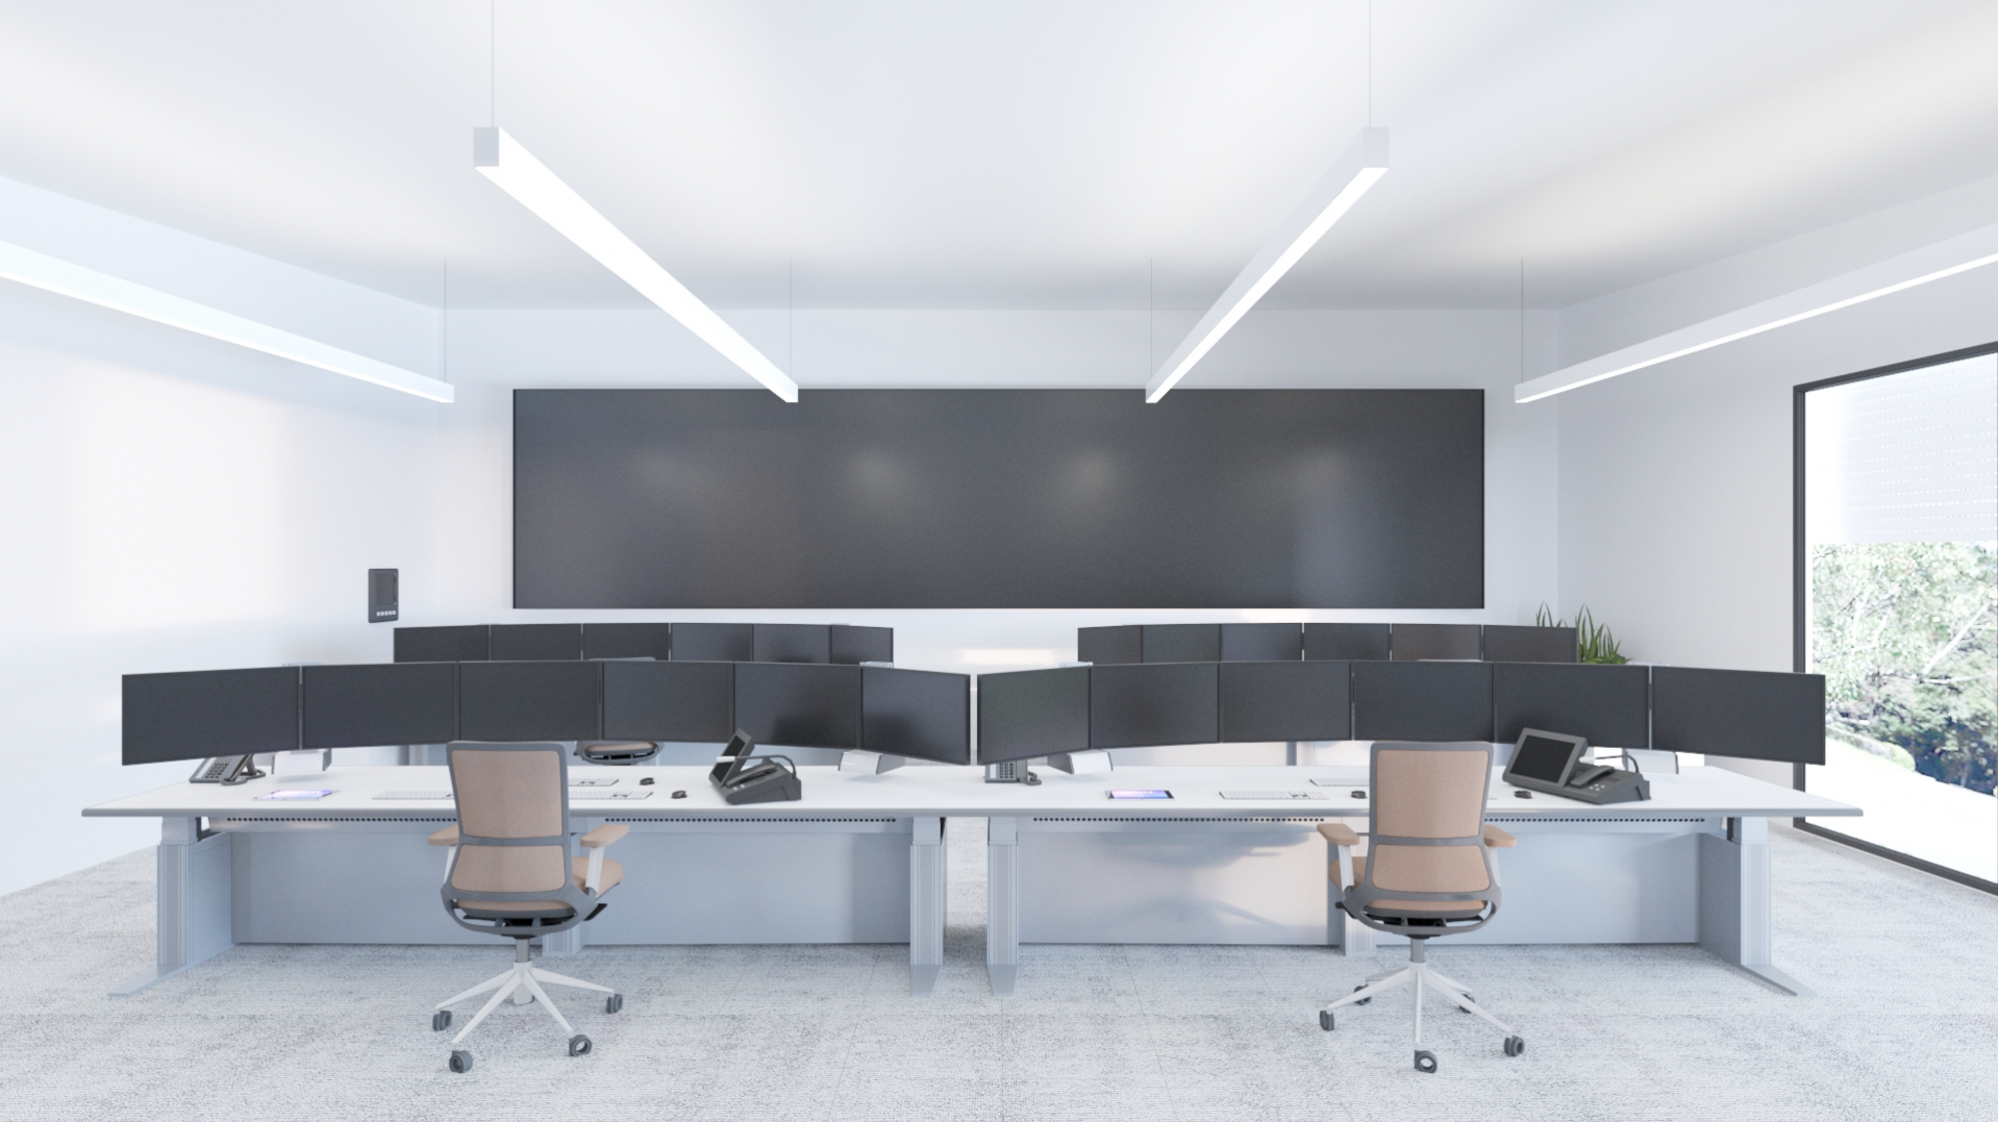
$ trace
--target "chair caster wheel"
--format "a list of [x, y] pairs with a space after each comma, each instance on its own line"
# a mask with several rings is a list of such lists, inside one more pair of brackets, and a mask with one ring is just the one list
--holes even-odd
[[1522, 1055], [1525, 1050], [1525, 1042], [1519, 1035], [1511, 1035], [1504, 1040], [1503, 1051], [1506, 1056], [1513, 1057]]
[[467, 1073], [473, 1068], [473, 1057], [469, 1051], [461, 1050], [453, 1050], [448, 1060], [448, 1070], [454, 1073]]
[[592, 1042], [586, 1035], [578, 1034], [570, 1039], [568, 1045], [568, 1056], [579, 1056], [588, 1055], [592, 1049]]
[[607, 1014], [618, 1014], [622, 1009], [624, 999], [622, 994], [613, 994], [606, 999], [605, 1006], [605, 1010]]
[[448, 1010], [434, 1012], [432, 1023], [432, 1028], [434, 1032], [447, 1030], [452, 1025], [452, 1012]]
[[1324, 1031], [1333, 1031], [1335, 1028], [1335, 1020], [1333, 1014], [1329, 1011], [1323, 1010], [1319, 1012], [1319, 1020], [1320, 1028]]
[[[1353, 1005], [1359, 1006], [1363, 1006], [1371, 1003], [1373, 995], [1356, 1001]], [[1353, 989], [1357, 992], [1366, 989], [1367, 984], [1360, 984]]]
[[1438, 1062], [1436, 1056], [1428, 1050], [1416, 1050], [1414, 1060], [1414, 1066], [1417, 1071], [1427, 1073], [1436, 1073], [1438, 1069]]

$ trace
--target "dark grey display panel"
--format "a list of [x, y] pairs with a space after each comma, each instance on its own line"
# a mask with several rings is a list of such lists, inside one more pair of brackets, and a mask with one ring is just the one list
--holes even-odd
[[1303, 627], [1304, 659], [1312, 660], [1381, 661], [1390, 659], [1390, 628], [1389, 624], [1351, 623], [1306, 623]]
[[1183, 608], [1187, 607], [1482, 608], [1484, 392], [1476, 390], [1181, 390], [1152, 406], [1135, 390], [808, 390], [790, 405], [761, 390], [516, 390], [514, 401], [515, 606], [540, 608]]
[[1493, 668], [1491, 664], [1451, 662], [1380, 662], [1353, 664], [1351, 682], [1356, 740], [1458, 741], [1493, 741]]
[[483, 625], [423, 627], [396, 627], [393, 639], [393, 658], [395, 662], [448, 662], [483, 661], [489, 658], [490, 626]]
[[1825, 764], [1825, 679], [1823, 675], [1654, 666], [1652, 670], [1653, 748], [1745, 758], [1813, 764]]
[[860, 667], [819, 664], [776, 663], [739, 663], [734, 670], [735, 723], [760, 745], [846, 749], [860, 748]]
[[1497, 742], [1515, 743], [1524, 727], [1583, 737], [1592, 744], [1623, 748], [1647, 748], [1649, 741], [1649, 679], [1647, 666], [1543, 663], [1495, 663], [1493, 671]]
[[603, 664], [603, 736], [608, 739], [706, 743], [727, 741], [734, 730], [732, 664], [724, 662], [689, 662], [632, 661]]
[[1224, 662], [1219, 669], [1221, 742], [1349, 740], [1351, 733], [1349, 694], [1349, 666], [1346, 662], [1293, 660], [1276, 662]]
[[298, 667], [267, 668], [126, 675], [122, 678], [122, 763], [127, 765], [298, 749]]
[[1124, 626], [1082, 627], [1077, 629], [1077, 661], [1096, 665], [1135, 664], [1143, 661], [1143, 628], [1137, 624]]
[[970, 717], [970, 677], [966, 675], [880, 667], [862, 667], [861, 672], [862, 722], [861, 747], [873, 751], [956, 765], [971, 764]]
[[754, 656], [754, 628], [751, 624], [690, 623], [674, 625], [672, 629], [672, 658], [679, 660], [697, 660], [739, 662], [751, 661]]
[[1190, 663], [1123, 665], [1090, 668], [1090, 747], [1096, 749], [1164, 745], [1214, 743], [1219, 739], [1217, 663]]
[[670, 658], [671, 650], [670, 626], [666, 623], [643, 623], [587, 623], [582, 626], [582, 651], [584, 659], [619, 659], [648, 658], [663, 660]]
[[978, 754], [981, 764], [1027, 759], [1051, 753], [1083, 751], [1090, 748], [1091, 668], [1072, 667], [989, 674], [978, 677]]
[[1224, 661], [1252, 661], [1299, 660], [1303, 644], [1301, 626], [1295, 623], [1230, 623], [1221, 625], [1220, 640], [1220, 658]]
[[469, 741], [571, 741], [600, 738], [599, 701], [599, 668], [608, 664], [589, 662], [470, 662], [459, 665], [459, 738]]
[[829, 630], [830, 661], [839, 664], [857, 664], [865, 662], [894, 663], [894, 633], [892, 628], [886, 627], [846, 625], [832, 625]]
[[1577, 633], [1574, 627], [1550, 627], [1486, 625], [1483, 638], [1485, 660], [1496, 662], [1526, 662], [1575, 663], [1577, 659]]
[[489, 659], [499, 661], [537, 661], [572, 660], [581, 658], [582, 632], [580, 624], [491, 624]]
[[457, 666], [450, 663], [394, 663], [376, 664], [307, 666], [300, 669], [301, 746], [308, 749], [387, 745], [442, 744], [457, 739]]
[[830, 629], [827, 625], [773, 624], [753, 624], [753, 662], [826, 663], [830, 662]]
[[1184, 662], [1215, 662], [1221, 658], [1220, 626], [1215, 624], [1142, 625], [1142, 661], [1149, 663]]
[[1476, 624], [1396, 624], [1393, 628], [1391, 643], [1392, 657], [1397, 661], [1442, 660], [1477, 660], [1481, 658], [1481, 643], [1480, 626]]

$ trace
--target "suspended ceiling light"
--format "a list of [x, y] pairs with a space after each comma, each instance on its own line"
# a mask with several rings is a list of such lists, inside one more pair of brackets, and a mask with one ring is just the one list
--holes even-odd
[[798, 401], [798, 385], [502, 129], [486, 127], [474, 129], [474, 166], [509, 195], [786, 402]]
[[0, 243], [0, 273], [1, 277], [290, 360], [443, 403], [454, 401], [454, 390], [450, 384], [252, 320], [9, 243]]
[[1520, 383], [1514, 388], [1517, 405], [1534, 401], [1914, 287], [2000, 260], [1995, 227], [1990, 226], [1932, 245]]
[[1312, 246], [1364, 195], [1388, 169], [1388, 129], [1366, 128], [1349, 145], [1151, 379], [1146, 390], [1147, 403], [1159, 402]]

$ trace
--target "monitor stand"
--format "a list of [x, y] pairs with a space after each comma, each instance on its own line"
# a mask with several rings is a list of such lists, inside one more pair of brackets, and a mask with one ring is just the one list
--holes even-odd
[[861, 750], [849, 750], [842, 753], [839, 765], [839, 771], [848, 773], [881, 774], [903, 766], [906, 762], [904, 757]]
[[1094, 750], [1081, 752], [1050, 754], [1047, 759], [1050, 767], [1069, 774], [1078, 775], [1110, 772], [1114, 767], [1108, 751]]

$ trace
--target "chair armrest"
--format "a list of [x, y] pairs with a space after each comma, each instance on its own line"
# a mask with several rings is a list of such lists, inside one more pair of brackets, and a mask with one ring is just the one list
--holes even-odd
[[1350, 847], [1358, 845], [1360, 840], [1358, 834], [1344, 823], [1323, 822], [1318, 825], [1318, 831], [1329, 844]]
[[1493, 848], [1510, 848], [1516, 846], [1516, 837], [1493, 824], [1483, 824], [1483, 841], [1485, 846]]
[[459, 842], [459, 826], [455, 824], [431, 833], [428, 837], [428, 844], [434, 846], [456, 846]]
[[626, 835], [630, 829], [628, 824], [603, 824], [580, 836], [579, 843], [585, 848], [596, 849], [608, 846]]

